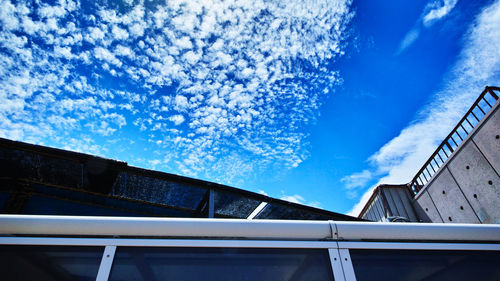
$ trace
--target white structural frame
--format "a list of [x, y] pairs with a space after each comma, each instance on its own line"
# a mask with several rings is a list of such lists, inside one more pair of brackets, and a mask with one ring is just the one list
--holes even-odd
[[247, 219], [251, 220], [255, 218], [257, 215], [261, 213], [264, 208], [268, 205], [268, 202], [263, 201], [257, 206], [247, 218]]
[[344, 272], [343, 271], [341, 259], [338, 248], [330, 248], [328, 249], [330, 261], [335, 281], [346, 281]]
[[91, 238], [25, 237], [0, 237], [0, 245], [35, 245], [58, 246], [91, 246], [104, 247], [104, 249], [98, 273], [96, 277], [96, 281], [107, 281], [111, 270], [116, 249], [120, 247], [193, 247], [198, 248], [202, 247], [211, 248], [279, 248], [287, 249], [291, 248], [298, 249], [324, 249], [328, 251], [332, 271], [335, 281], [356, 281], [355, 273], [349, 253], [349, 249], [390, 249], [413, 250], [431, 250], [500, 251], [500, 244], [450, 243], [440, 243], [436, 242], [428, 243], [423, 243], [413, 242], [409, 243], [387, 242], [352, 242], [330, 241], [288, 241], [266, 240], [211, 240], [189, 239], [157, 239], [113, 238]]
[[[381, 249], [426, 250], [500, 251], [500, 225], [465, 225], [419, 224], [353, 222], [309, 221], [240, 220], [143, 218], [44, 216], [0, 215], [0, 245], [100, 246], [104, 249], [96, 281], [107, 281], [112, 267], [115, 251], [120, 247], [200, 247], [223, 248], [283, 248], [306, 249], [323, 249], [328, 252], [333, 276], [336, 281], [355, 281], [356, 277], [349, 251], [351, 249]], [[100, 238], [112, 235], [132, 235], [139, 238]], [[71, 237], [71, 235], [83, 235], [88, 237]], [[374, 242], [362, 241], [369, 239], [378, 241]], [[11, 235], [23, 235], [22, 237]]]
[[0, 235], [6, 234], [72, 236], [146, 236], [195, 238], [200, 237], [257, 239], [302, 240], [341, 240], [354, 241], [358, 240], [409, 241], [500, 241], [500, 225], [472, 224], [396, 223], [351, 222], [341, 221], [260, 220], [240, 219], [204, 219], [182, 218], [160, 218], [65, 216], [29, 215], [0, 215]]
[[109, 279], [109, 275], [111, 271], [112, 265], [114, 260], [114, 256], [116, 251], [117, 246], [106, 246], [104, 250], [103, 255], [101, 261], [96, 279], [96, 281], [106, 281]]

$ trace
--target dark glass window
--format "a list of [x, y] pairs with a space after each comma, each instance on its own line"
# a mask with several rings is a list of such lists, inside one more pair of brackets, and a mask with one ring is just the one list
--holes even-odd
[[96, 279], [97, 274], [104, 248], [102, 247], [79, 247], [57, 246], [12, 246], [0, 246], [0, 280], [5, 281], [33, 280], [40, 281], [56, 281], [63, 280], [88, 281]]
[[455, 281], [466, 280], [496, 281], [500, 280], [500, 252], [496, 251], [448, 251], [428, 250], [424, 251], [416, 250], [350, 250], [350, 253], [357, 281], [370, 280], [391, 280], [395, 281], [400, 280], [410, 281], [431, 280], [442, 281], [451, 280]]
[[109, 280], [137, 280], [158, 281], [162, 280], [193, 281], [199, 280], [208, 281], [219, 281], [223, 280], [238, 281], [278, 281], [282, 280], [307, 281], [323, 281], [334, 280], [327, 250], [305, 249], [258, 249], [236, 248], [150, 248], [118, 247]]

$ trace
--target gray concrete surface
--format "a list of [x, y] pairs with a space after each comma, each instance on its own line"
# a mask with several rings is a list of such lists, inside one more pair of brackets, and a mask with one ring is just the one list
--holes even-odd
[[500, 223], [500, 116], [499, 101], [495, 105], [486, 116], [455, 151], [419, 194], [414, 199], [413, 206], [420, 220], [424, 221], [452, 223]]
[[443, 222], [439, 213], [435, 206], [426, 190], [425, 190], [419, 194], [413, 202], [413, 206], [415, 210], [420, 221], [425, 222]]

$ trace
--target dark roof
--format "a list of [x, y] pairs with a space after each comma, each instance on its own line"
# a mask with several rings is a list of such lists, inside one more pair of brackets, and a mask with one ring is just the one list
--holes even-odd
[[91, 155], [36, 145], [0, 138], [0, 210], [4, 213], [30, 214], [69, 215], [149, 216], [178, 217], [211, 217], [213, 207], [213, 216], [221, 218], [247, 218], [263, 201], [269, 204], [253, 219], [340, 220], [347, 221], [359, 220], [358, 218], [273, 198], [260, 194], [224, 185], [177, 175], [129, 166], [126, 162], [103, 158]]

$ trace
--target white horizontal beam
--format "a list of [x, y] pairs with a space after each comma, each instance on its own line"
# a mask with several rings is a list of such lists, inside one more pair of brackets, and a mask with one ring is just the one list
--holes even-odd
[[106, 246], [111, 245], [115, 246], [138, 247], [191, 247], [202, 248], [206, 247], [211, 248], [281, 248], [325, 249], [338, 247], [336, 241], [292, 241], [270, 240], [237, 240], [233, 239], [225, 240], [218, 239], [214, 240], [174, 239], [154, 239], [122, 238], [70, 238], [66, 237], [62, 238], [46, 237], [0, 237], [0, 245], [41, 245], [80, 246]]
[[500, 244], [472, 243], [450, 243], [434, 242], [418, 243], [396, 242], [338, 242], [338, 247], [346, 249], [368, 249], [391, 250], [399, 249], [400, 250], [469, 250], [492, 251], [500, 251]]
[[337, 239], [342, 240], [398, 240], [416, 240], [420, 241], [431, 240], [454, 241], [500, 241], [500, 225], [488, 224], [454, 224], [432, 223], [402, 223], [380, 222], [335, 222], [337, 227], [338, 235]]
[[487, 241], [500, 242], [500, 225], [458, 224], [399, 223], [350, 222], [340, 221], [302, 221], [280, 220], [216, 219], [166, 218], [109, 217], [21, 215], [0, 215], [0, 235], [75, 235], [98, 236], [150, 236], [173, 237], [204, 237], [261, 239], [302, 240], [320, 240], [329, 239], [349, 241], [369, 240], [390, 241], [398, 240], [411, 241], [441, 240], [446, 241]]
[[391, 249], [414, 250], [469, 250], [492, 251], [500, 251], [500, 244], [472, 243], [443, 243], [439, 242], [431, 243], [385, 242], [348, 242], [326, 241], [291, 241], [269, 240], [238, 240], [232, 239], [228, 240], [186, 239], [151, 239], [129, 238], [100, 238], [36, 237], [14, 237], [0, 237], [0, 245], [26, 245], [67, 246], [115, 246], [119, 247], [123, 246], [130, 247], [167, 247], [226, 248], [295, 248], [318, 249], [334, 249], [338, 248], [347, 249]]
[[169, 218], [135, 217], [67, 216], [22, 215], [0, 215], [0, 234], [56, 235], [120, 236], [151, 236], [174, 237], [206, 237], [268, 239], [287, 239], [318, 240], [331, 238], [331, 233], [328, 221], [296, 221], [274, 220], [249, 220], [245, 219]]

